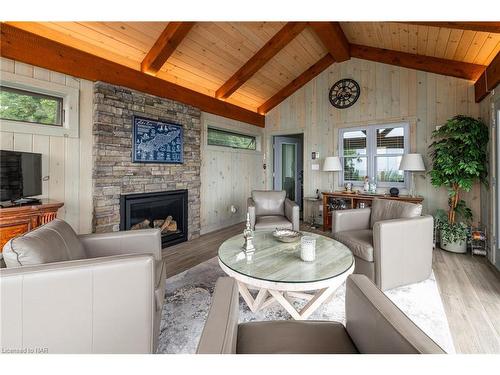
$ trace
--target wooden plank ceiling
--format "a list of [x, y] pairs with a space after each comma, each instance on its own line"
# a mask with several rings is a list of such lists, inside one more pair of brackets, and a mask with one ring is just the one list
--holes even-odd
[[[285, 22], [152, 22], [7, 22], [9, 25], [138, 71], [153, 75], [160, 79], [254, 112], [265, 113], [332, 63], [344, 61], [352, 57], [367, 58], [397, 65], [402, 61], [409, 67], [426, 70], [425, 56], [430, 57], [428, 72], [441, 64], [453, 67], [435, 72], [476, 80], [497, 55], [500, 50], [500, 25], [496, 23], [466, 22], [462, 23], [453, 22], [429, 23], [359, 22], [323, 23]], [[412, 55], [419, 55], [418, 64], [412, 66]], [[404, 54], [391, 54], [390, 50]], [[457, 62], [448, 64], [445, 60]]]

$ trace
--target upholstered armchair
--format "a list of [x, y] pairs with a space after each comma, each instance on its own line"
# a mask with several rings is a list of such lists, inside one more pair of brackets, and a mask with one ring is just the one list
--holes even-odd
[[421, 216], [422, 205], [386, 199], [374, 199], [371, 208], [342, 210], [333, 211], [332, 218], [332, 230], [334, 238], [351, 249], [355, 257], [355, 273], [364, 274], [373, 281], [381, 290], [385, 290], [425, 280], [430, 276], [432, 268], [433, 232], [433, 219], [431, 215]]
[[254, 190], [248, 200], [248, 211], [250, 218], [251, 227], [255, 230], [272, 230], [278, 227], [283, 228], [291, 229], [299, 231], [300, 209], [296, 203], [286, 198], [286, 191], [262, 191]]
[[384, 354], [446, 354], [443, 350], [400, 310], [364, 275], [350, 275], [346, 282], [346, 296], [345, 300], [346, 324], [333, 321], [270, 321], [250, 322], [238, 324], [239, 306], [238, 286], [233, 278], [220, 278], [217, 282], [208, 317], [199, 342], [197, 353], [202, 354]]
[[161, 235], [159, 230], [153, 229], [77, 236], [69, 224], [57, 219], [45, 225], [11, 240], [4, 246], [3, 257], [7, 268], [0, 269], [1, 299], [2, 308], [0, 346], [4, 350], [45, 348], [49, 353], [154, 353], [156, 349], [165, 290], [165, 269], [161, 251]]

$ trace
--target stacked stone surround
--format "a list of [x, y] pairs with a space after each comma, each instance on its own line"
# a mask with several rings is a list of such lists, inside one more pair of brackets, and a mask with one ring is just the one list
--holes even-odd
[[[200, 153], [201, 123], [201, 111], [197, 108], [174, 101], [158, 97], [133, 90], [97, 81], [94, 85], [93, 143], [93, 205], [94, 209], [93, 228], [95, 233], [119, 231], [120, 217], [120, 194], [165, 191], [179, 189], [188, 189], [188, 239], [197, 238], [200, 232], [200, 173], [201, 157]], [[171, 121], [184, 126], [184, 164], [168, 164], [132, 163], [132, 119], [134, 115], [152, 119]]]

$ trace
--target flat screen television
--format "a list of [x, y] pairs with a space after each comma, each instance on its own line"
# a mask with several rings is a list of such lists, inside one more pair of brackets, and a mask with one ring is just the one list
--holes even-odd
[[25, 198], [42, 194], [42, 169], [41, 154], [24, 152], [10, 151], [0, 150], [0, 201], [10, 201], [22, 203]]

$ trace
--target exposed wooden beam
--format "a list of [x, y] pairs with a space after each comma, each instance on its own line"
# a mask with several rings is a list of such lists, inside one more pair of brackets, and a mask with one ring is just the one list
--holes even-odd
[[234, 74], [216, 91], [216, 98], [227, 98], [239, 88], [270, 60], [299, 34], [303, 31], [307, 24], [306, 22], [289, 22], [281, 29]]
[[93, 55], [3, 23], [0, 23], [0, 55], [4, 57], [85, 79], [93, 81], [102, 81], [126, 87], [154, 95], [174, 100], [197, 107], [203, 111], [263, 127], [265, 123], [264, 116], [257, 113], [194, 91], [167, 81], [146, 74], [139, 71], [104, 59]]
[[319, 74], [336, 61], [330, 54], [325, 55], [325, 56], [296, 78], [269, 99], [258, 108], [258, 113], [264, 114], [276, 106]]
[[161, 68], [172, 54], [188, 33], [194, 25], [194, 22], [169, 22], [167, 26], [158, 38], [153, 46], [147, 54], [141, 64], [141, 71], [148, 74], [155, 75]]
[[499, 52], [476, 82], [475, 85], [475, 101], [479, 102], [483, 99], [494, 89], [500, 84], [500, 52]]
[[419, 70], [433, 73], [476, 81], [487, 66], [433, 57], [425, 56], [390, 50], [372, 47], [351, 44], [351, 56], [362, 59]]
[[404, 22], [400, 22], [401, 23], [411, 24], [418, 25], [439, 27], [453, 29], [469, 30], [473, 31], [493, 33], [500, 33], [500, 22]]
[[345, 35], [339, 23], [337, 22], [309, 22], [309, 24], [315, 32], [331, 55], [332, 55], [336, 62], [341, 62], [350, 59], [350, 53], [349, 44]]

